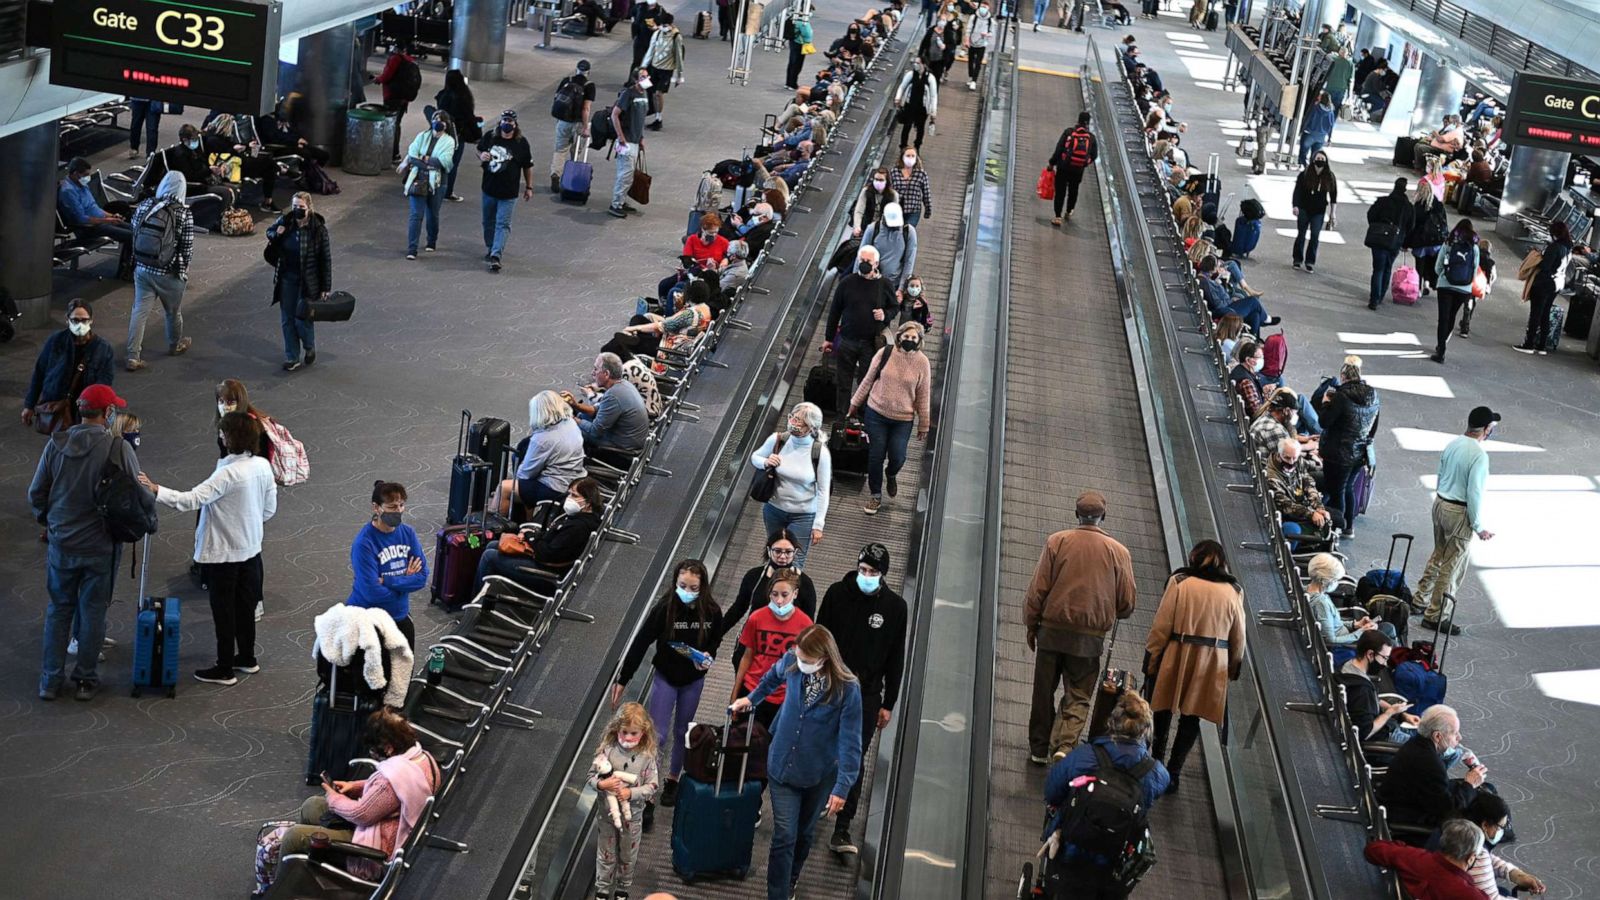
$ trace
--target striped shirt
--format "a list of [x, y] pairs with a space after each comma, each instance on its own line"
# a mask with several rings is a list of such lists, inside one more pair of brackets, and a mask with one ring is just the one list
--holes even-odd
[[928, 177], [926, 171], [920, 168], [913, 169], [911, 177], [907, 178], [900, 167], [891, 168], [889, 176], [890, 184], [898, 197], [904, 213], [931, 216], [931, 196]]

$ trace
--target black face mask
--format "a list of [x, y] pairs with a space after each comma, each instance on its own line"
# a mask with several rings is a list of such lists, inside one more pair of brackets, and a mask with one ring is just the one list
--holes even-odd
[[870, 276], [874, 270], [873, 264], [870, 261], [864, 260], [858, 264], [858, 273], [863, 276]]
[[904, 339], [898, 342], [899, 348], [906, 352], [914, 352], [919, 348], [919, 344], [916, 340]]
[[294, 208], [289, 213], [289, 218], [292, 220], [299, 221], [304, 219], [306, 211], [304, 209]]

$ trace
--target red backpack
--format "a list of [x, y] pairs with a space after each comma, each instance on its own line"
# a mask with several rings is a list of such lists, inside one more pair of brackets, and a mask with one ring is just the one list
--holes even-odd
[[1087, 167], [1090, 163], [1091, 136], [1086, 130], [1076, 129], [1069, 133], [1066, 142], [1066, 160], [1068, 165], [1076, 167]]
[[1262, 344], [1263, 362], [1262, 374], [1268, 378], [1279, 378], [1285, 370], [1288, 358], [1288, 344], [1284, 335], [1282, 331], [1267, 337]]

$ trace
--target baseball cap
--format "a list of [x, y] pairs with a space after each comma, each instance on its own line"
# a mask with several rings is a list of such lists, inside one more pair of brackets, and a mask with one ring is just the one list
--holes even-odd
[[1097, 491], [1091, 490], [1083, 493], [1077, 498], [1075, 509], [1076, 515], [1081, 518], [1088, 517], [1098, 517], [1106, 515], [1106, 501], [1104, 495]]
[[857, 562], [870, 566], [881, 575], [885, 575], [889, 572], [890, 560], [889, 550], [882, 544], [874, 542], [864, 545]]
[[1493, 423], [1501, 421], [1502, 416], [1484, 405], [1473, 409], [1469, 415], [1468, 422], [1469, 429], [1479, 429], [1484, 428]]
[[83, 409], [104, 409], [109, 407], [126, 408], [127, 402], [119, 397], [110, 386], [102, 384], [94, 384], [83, 390], [78, 399], [78, 406]]
[[578, 62], [576, 67], [578, 72], [588, 72], [591, 68], [591, 62], [587, 59], [580, 59]]

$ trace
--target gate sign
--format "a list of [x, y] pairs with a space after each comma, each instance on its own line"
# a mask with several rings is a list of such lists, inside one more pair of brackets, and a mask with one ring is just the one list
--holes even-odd
[[1514, 79], [1504, 125], [1504, 137], [1510, 144], [1600, 157], [1600, 85], [1528, 72], [1519, 72]]
[[274, 104], [282, 6], [278, 0], [57, 0], [53, 3], [50, 83], [236, 113], [261, 114]]

